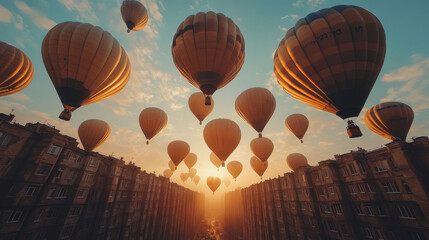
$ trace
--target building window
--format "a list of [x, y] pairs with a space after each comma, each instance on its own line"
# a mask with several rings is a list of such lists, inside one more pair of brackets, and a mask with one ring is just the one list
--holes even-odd
[[386, 193], [400, 193], [400, 191], [398, 185], [397, 186], [396, 182], [385, 182], [384, 184], [383, 182], [383, 186]]
[[346, 167], [342, 167], [344, 168], [341, 168], [341, 173], [343, 177], [347, 177], [348, 175], [348, 171]]
[[56, 218], [57, 216], [57, 212], [55, 208], [50, 208], [47, 215], [47, 218]]
[[372, 206], [365, 206], [369, 216], [374, 216], [374, 212]]
[[64, 188], [61, 188], [58, 193], [56, 197], [57, 198], [67, 198], [66, 194], [67, 192], [68, 191]]
[[312, 207], [310, 203], [307, 203], [308, 207], [308, 210], [311, 211], [312, 211]]
[[327, 169], [324, 169], [323, 171], [323, 175], [325, 178], [329, 178], [329, 174]]
[[34, 220], [32, 221], [36, 222], [39, 222], [41, 217], [43, 213], [43, 208], [40, 208], [36, 209], [34, 216]]
[[332, 220], [328, 220], [327, 222], [328, 228], [330, 231], [337, 232], [337, 228], [335, 224]]
[[340, 224], [340, 227], [341, 231], [344, 236], [348, 236], [349, 234], [347, 228], [345, 224]]
[[74, 229], [74, 225], [70, 226], [68, 226], [64, 227], [62, 232], [61, 235], [61, 239], [65, 239], [70, 238], [72, 234]]
[[79, 155], [76, 155], [75, 158], [75, 162], [77, 163], [81, 163], [83, 157]]
[[333, 204], [333, 206], [334, 210], [337, 215], [343, 215], [343, 212], [340, 204]]
[[367, 173], [366, 169], [362, 162], [357, 162], [358, 167], [361, 174], [367, 174]]
[[90, 159], [89, 166], [92, 167], [96, 167], [97, 165], [97, 159], [91, 157]]
[[61, 151], [62, 147], [59, 146], [54, 144], [51, 144], [51, 145], [47, 152], [48, 154], [55, 155], [55, 156], [59, 155], [60, 151]]
[[331, 213], [331, 210], [329, 205], [327, 204], [323, 204], [322, 203], [321, 208], [324, 213]]
[[362, 210], [360, 205], [355, 205], [355, 210], [358, 215], [364, 215], [363, 211]]
[[373, 187], [371, 183], [367, 182], [366, 184], [368, 191], [368, 193], [375, 193], [375, 190], [374, 192]]
[[357, 175], [357, 172], [353, 163], [352, 163], [348, 165], [352, 175]]
[[85, 182], [90, 182], [92, 178], [92, 174], [85, 174], [84, 181]]
[[365, 237], [370, 238], [372, 239], [373, 237], [371, 230], [369, 227], [364, 227], [363, 229], [363, 233]]
[[329, 186], [328, 188], [331, 195], [335, 195], [335, 192], [333, 186]]
[[357, 194], [356, 189], [354, 184], [350, 184], [352, 185], [349, 185], [349, 190], [351, 195], [353, 195]]
[[382, 206], [377, 205], [374, 207], [377, 215], [380, 216], [385, 216], [385, 214]]
[[79, 215], [80, 211], [81, 208], [79, 207], [72, 207], [71, 211], [70, 212], [69, 217], [74, 217]]
[[27, 197], [31, 197], [35, 195], [37, 195], [39, 187], [39, 186], [34, 185], [30, 185], [26, 187], [25, 190], [24, 196]]
[[364, 184], [358, 183], [357, 185], [360, 193], [365, 193], [365, 189], [363, 185]]
[[406, 182], [407, 181], [401, 180], [403, 186], [405, 190], [408, 194], [412, 194], [412, 192], [409, 186]]
[[56, 187], [51, 187], [48, 191], [47, 198], [53, 198], [56, 190]]
[[61, 178], [64, 171], [62, 168], [59, 168], [56, 174], [56, 178]]
[[8, 218], [7, 223], [13, 223], [21, 221], [22, 215], [23, 215], [23, 211], [17, 210], [16, 211], [12, 211]]
[[376, 161], [374, 164], [374, 169], [376, 173], [385, 172], [389, 169], [389, 167], [387, 161], [388, 160], [383, 160], [379, 161]]
[[416, 219], [416, 217], [411, 207], [410, 207], [406, 205], [401, 204], [397, 205], [397, 210], [400, 218], [412, 219]]
[[50, 170], [52, 165], [48, 164], [42, 164], [44, 163], [40, 164], [36, 170], [36, 173], [34, 174], [42, 176], [47, 176]]
[[83, 198], [84, 196], [84, 194], [85, 190], [83, 189], [79, 189], [77, 194], [77, 198]]
[[315, 181], [320, 181], [320, 177], [318, 172], [317, 171], [314, 175]]

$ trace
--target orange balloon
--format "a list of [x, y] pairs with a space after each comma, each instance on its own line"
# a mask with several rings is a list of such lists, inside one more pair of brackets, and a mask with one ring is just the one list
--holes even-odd
[[17, 48], [4, 42], [0, 41], [0, 96], [4, 96], [12, 94], [18, 92], [22, 90], [29, 85], [33, 78], [34, 74], [34, 69], [31, 61], [27, 55]]
[[180, 163], [189, 153], [190, 149], [189, 145], [185, 142], [180, 140], [175, 140], [177, 141], [173, 141], [168, 144], [167, 149], [168, 154], [172, 162], [173, 162], [177, 170], [177, 167]]
[[193, 182], [196, 184], [194, 185], [198, 185], [198, 184], [200, 180], [200, 176], [196, 176], [193, 178]]
[[391, 140], [396, 140], [405, 141], [405, 140], [414, 118], [414, 113], [411, 107], [403, 103], [399, 102], [386, 102], [377, 105], [371, 108], [366, 112], [364, 117], [365, 123], [368, 128], [375, 133], [384, 137]]
[[237, 98], [235, 102], [235, 109], [238, 115], [254, 128], [259, 134], [259, 137], [262, 137], [262, 132], [268, 122], [273, 114], [276, 106], [276, 101], [272, 93], [268, 90], [264, 88], [257, 87], [244, 90]]
[[286, 128], [291, 132], [299, 139], [300, 139], [301, 143], [303, 142], [303, 137], [305, 134], [308, 128], [309, 124], [309, 122], [306, 116], [302, 114], [292, 114], [286, 118], [285, 123]]
[[149, 144], [149, 140], [156, 136], [167, 124], [168, 120], [168, 117], [166, 113], [162, 110], [158, 108], [152, 107], [150, 107], [143, 110], [142, 111], [139, 116], [139, 123], [142, 130], [147, 140], [146, 144]]
[[297, 153], [292, 153], [287, 156], [286, 161], [289, 167], [290, 168], [294, 171], [300, 167], [309, 165], [308, 164], [308, 162], [306, 158], [303, 154]]
[[238, 145], [240, 141], [241, 137], [241, 132], [239, 127], [236, 123], [231, 120], [227, 119], [216, 119], [211, 121], [205, 126], [203, 134], [205, 141], [208, 146], [216, 155], [222, 162], [222, 166], [224, 166], [224, 163], [229, 156], [235, 149]]
[[175, 171], [176, 169], [176, 165], [170, 160], [168, 163], [168, 167], [169, 165], [170, 170]]
[[220, 160], [212, 151], [210, 155], [210, 160], [213, 164], [214, 165], [219, 169], [219, 168], [222, 164], [222, 160]]
[[222, 181], [225, 185], [226, 187], [230, 187], [229, 186], [231, 182], [229, 178], [225, 176], [222, 178]]
[[213, 193], [213, 195], [216, 190], [217, 190], [221, 183], [221, 179], [217, 177], [215, 177], [211, 176], [207, 178], [207, 184], [212, 191]]
[[59, 96], [64, 107], [64, 111], [60, 114], [60, 118], [69, 121], [73, 111], [81, 106], [100, 101], [105, 99], [115, 94], [125, 87], [130, 76], [130, 63], [127, 55], [119, 43], [110, 33], [90, 24], [85, 24], [77, 22], [65, 22], [56, 25], [48, 32], [43, 41], [42, 46], [42, 56], [46, 69]]
[[232, 161], [228, 163], [227, 167], [228, 171], [233, 177], [236, 181], [236, 179], [240, 174], [242, 171], [243, 167], [241, 163], [237, 161]]
[[262, 180], [262, 177], [268, 166], [268, 162], [264, 162], [259, 159], [258, 157], [254, 156], [252, 156], [250, 160], [250, 163], [252, 168], [261, 178]]
[[196, 175], [197, 171], [195, 168], [191, 168], [190, 170], [189, 168], [189, 176], [191, 179]]
[[169, 179], [172, 175], [174, 172], [170, 169], [165, 169], [163, 173], [164, 177], [165, 177]]
[[185, 158], [184, 161], [186, 165], [188, 168], [189, 169], [190, 169], [196, 164], [197, 160], [197, 155], [193, 153], [189, 153]]
[[144, 28], [146, 25], [148, 21], [148, 16], [147, 11], [143, 4], [138, 1], [130, 0], [124, 0], [121, 6], [121, 12], [122, 18], [126, 25], [128, 29], [127, 31], [128, 33], [132, 30], [133, 31], [138, 31]]
[[263, 137], [259, 138], [256, 138], [251, 141], [250, 146], [251, 149], [255, 156], [259, 158], [261, 161], [266, 162], [271, 154], [272, 154], [274, 148], [274, 144], [273, 143], [270, 139]]
[[188, 179], [189, 175], [188, 173], [181, 173], [180, 176], [181, 180], [184, 182]]
[[78, 134], [82, 144], [83, 145], [85, 150], [90, 151], [94, 150], [96, 148], [106, 141], [110, 135], [111, 131], [110, 126], [105, 122], [101, 120], [94, 119], [90, 119], [81, 123], [78, 129]]
[[239, 29], [230, 18], [225, 17], [224, 14], [211, 12], [203, 13], [201, 12], [197, 14], [188, 16], [179, 26], [173, 38], [172, 49], [173, 61], [180, 73], [194, 86], [202, 91], [206, 96], [206, 104], [210, 106], [210, 101], [209, 96], [233, 80], [240, 70], [244, 61], [245, 53], [245, 48], [244, 39]]
[[211, 103], [210, 105], [205, 105], [204, 102], [205, 97], [203, 93], [199, 92], [195, 92], [197, 93], [194, 93], [189, 97], [188, 104], [191, 111], [199, 121], [200, 125], [201, 125], [203, 120], [211, 113], [214, 107], [214, 103], [211, 97], [209, 95]]

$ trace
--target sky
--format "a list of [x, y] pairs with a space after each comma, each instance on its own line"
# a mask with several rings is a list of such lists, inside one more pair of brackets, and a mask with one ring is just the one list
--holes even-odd
[[[52, 124], [63, 133], [78, 139], [77, 130], [81, 122], [92, 118], [104, 120], [111, 126], [112, 132], [109, 139], [96, 150], [102, 154], [123, 157], [126, 162], [133, 161], [144, 170], [161, 174], [170, 160], [166, 150], [168, 143], [174, 140], [183, 140], [190, 144], [191, 152], [198, 154], [198, 161], [195, 167], [201, 180], [197, 186], [189, 181], [182, 183], [179, 177], [180, 173], [187, 172], [187, 168], [182, 162], [170, 180], [194, 190], [210, 193], [205, 181], [208, 176], [230, 176], [224, 167], [218, 171], [209, 161], [210, 150], [205, 143], [202, 133], [206, 122], [218, 118], [231, 119], [239, 125], [242, 133], [240, 144], [227, 161], [237, 160], [243, 164], [244, 168], [240, 176], [227, 188], [222, 184], [217, 193], [218, 197], [222, 192], [250, 185], [261, 181], [249, 164], [252, 154], [248, 143], [257, 136], [256, 131], [237, 115], [234, 108], [235, 99], [243, 91], [252, 87], [265, 87], [274, 94], [277, 104], [275, 112], [263, 131], [263, 135], [274, 141], [274, 151], [268, 161], [269, 165], [263, 179], [276, 177], [290, 170], [285, 161], [287, 155], [296, 152], [304, 154], [312, 166], [323, 160], [332, 159], [334, 155], [346, 153], [361, 147], [368, 150], [384, 146], [389, 141], [373, 133], [364, 126], [363, 115], [367, 109], [382, 102], [399, 100], [414, 108], [415, 118], [407, 139], [416, 136], [427, 136], [429, 127], [429, 51], [427, 47], [429, 36], [427, 14], [429, 0], [403, 1], [398, 0], [358, 1], [314, 0], [274, 0], [270, 1], [242, 0], [218, 0], [168, 1], [148, 0], [142, 1], [149, 14], [149, 23], [142, 31], [127, 33], [120, 12], [121, 0], [102, 1], [88, 0], [0, 0], [0, 40], [15, 46], [27, 54], [32, 61], [35, 73], [32, 83], [21, 92], [0, 98], [0, 112], [10, 113], [12, 108], [18, 123], [39, 122]], [[345, 130], [346, 123], [335, 115], [312, 108], [294, 99], [280, 88], [273, 73], [273, 55], [285, 33], [301, 18], [312, 12], [341, 4], [356, 5], [364, 8], [378, 17], [384, 27], [387, 47], [384, 65], [368, 99], [357, 121], [364, 137], [349, 139]], [[54, 25], [65, 21], [87, 22], [99, 26], [113, 35], [126, 51], [131, 62], [131, 76], [128, 84], [121, 92], [106, 100], [82, 107], [75, 111], [69, 123], [57, 118], [63, 108], [44, 66], [41, 55], [41, 44], [45, 35]], [[189, 15], [208, 11], [221, 12], [233, 20], [242, 32], [246, 45], [245, 60], [241, 70], [234, 80], [213, 95], [215, 106], [213, 111], [200, 126], [188, 107], [188, 97], [197, 90], [183, 78], [173, 63], [171, 52], [172, 38], [179, 24]], [[167, 113], [169, 120], [166, 128], [147, 145], [138, 123], [138, 115], [145, 107], [159, 107]], [[295, 113], [305, 114], [309, 118], [310, 125], [302, 143], [284, 127], [284, 118]]]

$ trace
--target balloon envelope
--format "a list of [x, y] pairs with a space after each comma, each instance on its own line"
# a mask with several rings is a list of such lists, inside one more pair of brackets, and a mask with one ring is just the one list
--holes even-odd
[[264, 88], [257, 87], [244, 90], [237, 98], [235, 102], [235, 109], [238, 115], [249, 124], [258, 132], [260, 137], [262, 137], [262, 132], [268, 122], [273, 114], [276, 106], [276, 101], [272, 93], [268, 90]]
[[0, 96], [4, 96], [12, 94], [20, 91], [29, 85], [33, 78], [34, 74], [34, 69], [31, 61], [27, 55], [17, 48], [4, 42], [0, 41]]
[[190, 170], [189, 168], [189, 176], [191, 179], [196, 175], [197, 171], [195, 168], [191, 168]]
[[274, 148], [274, 144], [273, 143], [270, 139], [263, 137], [259, 138], [256, 138], [251, 141], [250, 146], [251, 149], [255, 156], [259, 158], [261, 161], [266, 162], [271, 154], [272, 154]]
[[193, 178], [193, 181], [197, 186], [200, 180], [200, 176], [196, 176]]
[[212, 151], [210, 155], [210, 160], [213, 164], [215, 166], [218, 168], [222, 165], [222, 162]]
[[414, 118], [414, 113], [411, 107], [403, 103], [399, 102], [386, 102], [377, 105], [371, 108], [366, 112], [364, 117], [365, 123], [368, 128], [375, 133], [384, 137], [391, 140], [398, 140], [405, 141], [405, 140]]
[[170, 169], [165, 169], [163, 173], [164, 177], [169, 178], [171, 177], [174, 172]]
[[289, 30], [281, 41], [274, 55], [274, 72], [279, 83], [287, 93], [298, 100], [311, 106], [337, 115], [343, 119], [358, 116], [377, 78], [383, 64], [386, 50], [386, 42], [384, 30], [380, 22], [373, 14], [362, 8], [354, 6], [339, 5], [312, 13], [301, 19]]
[[203, 134], [205, 141], [208, 146], [216, 155], [223, 163], [235, 149], [238, 145], [240, 141], [241, 137], [241, 132], [239, 127], [236, 123], [231, 120], [227, 119], [216, 119], [211, 121], [205, 126]]
[[286, 128], [298, 138], [302, 142], [303, 142], [303, 138], [308, 128], [309, 124], [309, 122], [306, 116], [302, 114], [292, 114], [285, 119], [285, 124]]
[[105, 122], [101, 120], [95, 119], [90, 119], [81, 123], [78, 129], [78, 134], [82, 144], [83, 145], [85, 150], [90, 151], [94, 150], [96, 148], [106, 141], [109, 136], [110, 136], [111, 130], [109, 125]]
[[189, 153], [190, 149], [189, 145], [185, 142], [180, 140], [175, 140], [177, 141], [173, 141], [168, 144], [167, 149], [168, 154], [172, 162], [175, 164], [177, 170], [177, 167], [180, 163]]
[[63, 22], [55, 26], [48, 32], [43, 41], [42, 46], [42, 57], [47, 71], [63, 105], [64, 110], [59, 117], [64, 120], [70, 120], [72, 111], [84, 105], [100, 101], [113, 95], [120, 91], [127, 83], [130, 76], [130, 63], [127, 55], [119, 43], [110, 33], [90, 24], [86, 24], [77, 22]]
[[204, 94], [200, 92], [195, 92], [197, 93], [194, 93], [190, 96], [188, 101], [188, 105], [191, 111], [194, 115], [199, 121], [200, 125], [201, 125], [203, 120], [211, 113], [214, 107], [214, 103], [212, 97], [210, 96], [211, 105], [206, 105], [204, 100], [205, 98]]
[[197, 155], [193, 153], [189, 153], [185, 158], [184, 161], [186, 165], [189, 168], [187, 169], [191, 169], [194, 166], [197, 161]]
[[181, 180], [184, 182], [188, 179], [189, 175], [188, 173], [181, 173], [180, 176]]
[[243, 167], [241, 163], [237, 161], [232, 161], [228, 163], [227, 167], [228, 171], [233, 177], [235, 179], [239, 176], [242, 171]]
[[308, 162], [306, 158], [303, 154], [297, 153], [292, 153], [287, 156], [286, 161], [289, 167], [290, 168], [294, 171], [300, 167], [303, 166], [307, 166], [308, 164]]
[[130, 0], [126, 0], [122, 2], [121, 9], [121, 14], [122, 18], [126, 25], [128, 29], [127, 32], [134, 31], [138, 31], [144, 28], [146, 25], [148, 21], [148, 16], [147, 11], [143, 4], [138, 1]]
[[149, 107], [141, 111], [140, 115], [139, 116], [139, 123], [142, 130], [147, 140], [147, 143], [149, 143], [149, 140], [153, 138], [155, 136], [166, 126], [168, 121], [168, 117], [166, 113], [162, 110], [158, 108], [153, 107]]
[[221, 179], [217, 177], [216, 177], [211, 176], [207, 178], [207, 184], [212, 191], [213, 193], [214, 195], [214, 193], [220, 185], [221, 183]]
[[252, 168], [261, 178], [262, 180], [262, 177], [268, 166], [268, 162], [264, 162], [259, 159], [258, 157], [254, 156], [252, 156], [250, 160], [250, 163]]
[[[201, 12], [197, 14], [188, 16], [179, 26], [173, 38], [172, 49], [173, 61], [180, 73], [194, 86], [202, 91], [206, 96], [210, 96], [217, 90], [221, 88], [234, 79], [241, 68], [244, 61], [245, 49], [244, 39], [239, 29], [230, 18], [225, 17], [224, 14], [211, 12], [203, 13]], [[210, 101], [205, 103], [209, 105]]]
[[168, 163], [168, 167], [169, 165], [170, 170], [175, 171], [176, 169], [176, 165], [170, 160]]
[[225, 176], [225, 177], [222, 178], [222, 182], [224, 183], [226, 187], [230, 187], [229, 186], [231, 182], [229, 178]]

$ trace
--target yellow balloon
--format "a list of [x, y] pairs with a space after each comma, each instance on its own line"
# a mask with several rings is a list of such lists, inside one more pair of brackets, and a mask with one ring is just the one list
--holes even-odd
[[309, 122], [306, 116], [302, 114], [292, 114], [285, 119], [285, 124], [286, 128], [296, 136], [301, 142], [302, 144], [303, 140], [303, 138], [308, 128], [309, 124]]
[[188, 179], [189, 175], [188, 173], [181, 173], [180, 176], [181, 180], [184, 182]]
[[212, 151], [210, 155], [210, 160], [216, 168], [220, 169], [219, 168], [222, 164], [222, 162]]
[[240, 174], [242, 171], [243, 167], [241, 163], [237, 161], [232, 161], [228, 163], [227, 167], [228, 171], [233, 177], [236, 181], [236, 179]]
[[173, 173], [176, 169], [176, 165], [173, 163], [174, 162], [170, 160], [168, 163], [168, 165], [171, 171], [172, 169]]
[[197, 160], [197, 155], [193, 153], [189, 153], [185, 158], [184, 161], [186, 165], [188, 168], [189, 169], [190, 169], [196, 164]]
[[259, 137], [262, 137], [262, 132], [268, 122], [273, 114], [276, 106], [276, 101], [272, 93], [268, 90], [264, 88], [257, 87], [244, 90], [237, 98], [235, 102], [235, 109], [238, 115], [254, 128], [259, 134]]
[[92, 151], [106, 141], [110, 135], [111, 131], [110, 126], [105, 122], [101, 120], [94, 119], [90, 119], [81, 123], [78, 129], [78, 134], [82, 144], [83, 145], [85, 150], [90, 151]]
[[150, 107], [143, 110], [142, 111], [139, 116], [139, 123], [142, 130], [147, 140], [147, 144], [149, 144], [149, 140], [156, 136], [167, 124], [168, 120], [168, 117], [166, 113], [162, 110], [158, 108], [152, 107]]
[[189, 97], [188, 104], [191, 111], [194, 115], [199, 121], [200, 125], [201, 125], [203, 120], [211, 113], [214, 107], [214, 103], [212, 97], [210, 96], [209, 95], [211, 103], [210, 105], [205, 105], [204, 101], [205, 97], [203, 93], [199, 92], [195, 92], [197, 93], [194, 93]]
[[268, 162], [264, 162], [259, 159], [258, 157], [254, 156], [252, 156], [250, 160], [250, 163], [252, 168], [261, 178], [262, 180], [262, 177], [268, 166]]
[[169, 179], [172, 175], [174, 172], [170, 169], [165, 169], [163, 173], [164, 177], [165, 177]]
[[177, 141], [173, 141], [168, 144], [167, 149], [168, 154], [171, 160], [174, 164], [176, 166], [175, 169], [177, 169], [177, 167], [180, 163], [189, 153], [190, 149], [189, 145], [185, 142], [180, 140], [175, 140]]
[[197, 171], [195, 168], [190, 168], [189, 171], [189, 176], [191, 179], [196, 175]]
[[48, 32], [43, 41], [42, 46], [42, 55], [45, 66], [48, 73], [64, 107], [64, 111], [60, 114], [60, 118], [67, 121], [71, 119], [71, 112], [82, 106], [103, 100], [115, 94], [125, 87], [130, 76], [130, 63], [127, 54], [116, 39], [108, 32], [104, 31], [99, 27], [88, 24], [76, 22], [63, 22], [55, 26]]
[[377, 105], [371, 108], [366, 112], [364, 117], [365, 123], [368, 128], [375, 133], [384, 137], [391, 140], [398, 140], [405, 141], [405, 140], [414, 118], [414, 113], [411, 107], [403, 103], [399, 102], [385, 102]]
[[143, 4], [138, 1], [130, 0], [124, 0], [121, 6], [121, 12], [122, 18], [126, 25], [128, 29], [127, 31], [128, 33], [132, 30], [133, 31], [138, 31], [144, 28], [146, 25], [148, 21], [148, 16], [147, 11]]
[[196, 184], [194, 185], [198, 185], [198, 184], [200, 180], [200, 176], [196, 176], [193, 178], [193, 182]]
[[27, 55], [17, 48], [4, 42], [0, 41], [0, 96], [4, 96], [12, 94], [20, 91], [29, 85], [33, 78], [34, 74], [34, 69], [31, 61]]
[[287, 156], [286, 161], [289, 167], [290, 168], [294, 171], [300, 167], [309, 165], [308, 164], [308, 162], [306, 158], [303, 154], [297, 153], [292, 153]]
[[211, 121], [205, 126], [203, 134], [205, 141], [208, 146], [213, 152], [222, 162], [222, 166], [224, 166], [224, 163], [229, 156], [235, 149], [238, 145], [240, 141], [241, 137], [241, 132], [239, 127], [234, 121], [227, 119], [216, 119]]
[[221, 183], [221, 179], [217, 177], [215, 177], [211, 176], [207, 178], [207, 184], [212, 191], [213, 193], [213, 195], [216, 190], [217, 190]]
[[256, 138], [251, 141], [250, 146], [251, 149], [255, 156], [259, 158], [261, 161], [266, 162], [271, 154], [272, 154], [274, 148], [274, 144], [273, 143], [270, 139], [263, 137], [259, 138]]

